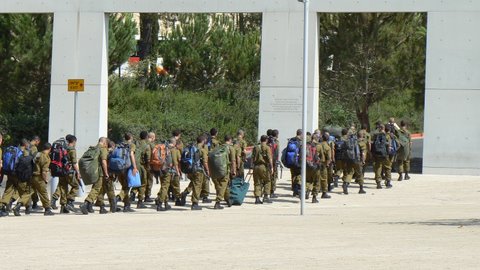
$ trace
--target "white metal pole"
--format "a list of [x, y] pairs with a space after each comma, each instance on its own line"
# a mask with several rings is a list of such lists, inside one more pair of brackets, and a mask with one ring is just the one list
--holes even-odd
[[301, 208], [300, 215], [304, 215], [305, 210], [306, 172], [306, 149], [307, 117], [308, 81], [308, 22], [309, 18], [308, 14], [309, 6], [309, 0], [303, 0], [304, 8], [304, 32], [303, 65], [303, 100], [302, 123], [302, 145], [301, 158], [302, 162], [301, 167], [301, 192], [300, 196], [301, 200]]

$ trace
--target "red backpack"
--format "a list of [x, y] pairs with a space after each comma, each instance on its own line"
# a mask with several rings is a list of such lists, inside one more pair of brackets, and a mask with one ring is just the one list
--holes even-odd
[[62, 138], [53, 143], [51, 149], [50, 156], [51, 160], [50, 167], [51, 175], [55, 177], [60, 177], [68, 175], [70, 172], [72, 167], [68, 159], [67, 144], [66, 139]]
[[306, 155], [306, 163], [307, 167], [313, 169], [317, 169], [319, 166], [319, 158], [316, 144], [311, 142], [307, 142], [306, 150], [307, 148]]

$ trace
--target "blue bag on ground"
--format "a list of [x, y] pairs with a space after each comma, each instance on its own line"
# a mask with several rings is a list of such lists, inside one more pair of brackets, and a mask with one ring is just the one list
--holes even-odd
[[249, 189], [250, 184], [243, 179], [243, 178], [238, 177], [231, 180], [230, 189], [230, 198], [232, 202], [233, 205], [240, 205], [242, 204]]
[[128, 172], [127, 180], [128, 182], [128, 187], [130, 188], [134, 188], [139, 187], [143, 184], [141, 184], [140, 172], [137, 172], [135, 176], [133, 174], [133, 169], [129, 169]]

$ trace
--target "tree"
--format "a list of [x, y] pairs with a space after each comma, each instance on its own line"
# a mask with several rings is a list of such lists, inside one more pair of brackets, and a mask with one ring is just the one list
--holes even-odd
[[140, 13], [140, 37], [138, 55], [142, 61], [153, 55], [156, 56], [155, 54], [157, 50], [158, 43], [159, 25], [159, 13]]
[[167, 39], [160, 44], [160, 54], [164, 59], [164, 65], [174, 79], [174, 83], [180, 87], [195, 90], [199, 90], [225, 79], [237, 82], [244, 80], [258, 80], [260, 71], [260, 28], [245, 28], [243, 34], [235, 22], [234, 17], [229, 14], [180, 14], [176, 19], [181, 23], [175, 25]]
[[40, 135], [44, 141], [47, 137], [49, 104], [52, 36], [53, 14], [13, 14], [11, 15], [0, 15], [0, 79], [1, 89], [0, 110], [0, 132], [7, 133], [7, 138], [15, 138], [16, 142], [23, 137], [30, 137], [34, 135]]
[[109, 74], [110, 74], [128, 60], [131, 55], [135, 53], [136, 47], [136, 43], [135, 36], [137, 33], [137, 27], [136, 23], [133, 19], [133, 15], [129, 13], [124, 14], [121, 13], [117, 14], [110, 14], [109, 19]]
[[390, 13], [356, 13], [354, 14], [325, 14], [320, 17], [320, 34], [321, 94], [326, 98], [338, 100], [348, 108], [352, 109], [361, 124], [370, 128], [369, 107], [395, 92], [416, 88], [423, 93], [424, 86], [425, 39], [426, 15], [419, 13], [398, 14]]

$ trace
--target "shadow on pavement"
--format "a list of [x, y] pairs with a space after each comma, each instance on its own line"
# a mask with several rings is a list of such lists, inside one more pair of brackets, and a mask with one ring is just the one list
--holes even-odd
[[437, 220], [422, 221], [414, 222], [384, 222], [379, 224], [393, 224], [416, 225], [437, 226], [454, 226], [458, 227], [469, 226], [480, 226], [480, 219], [441, 219]]

